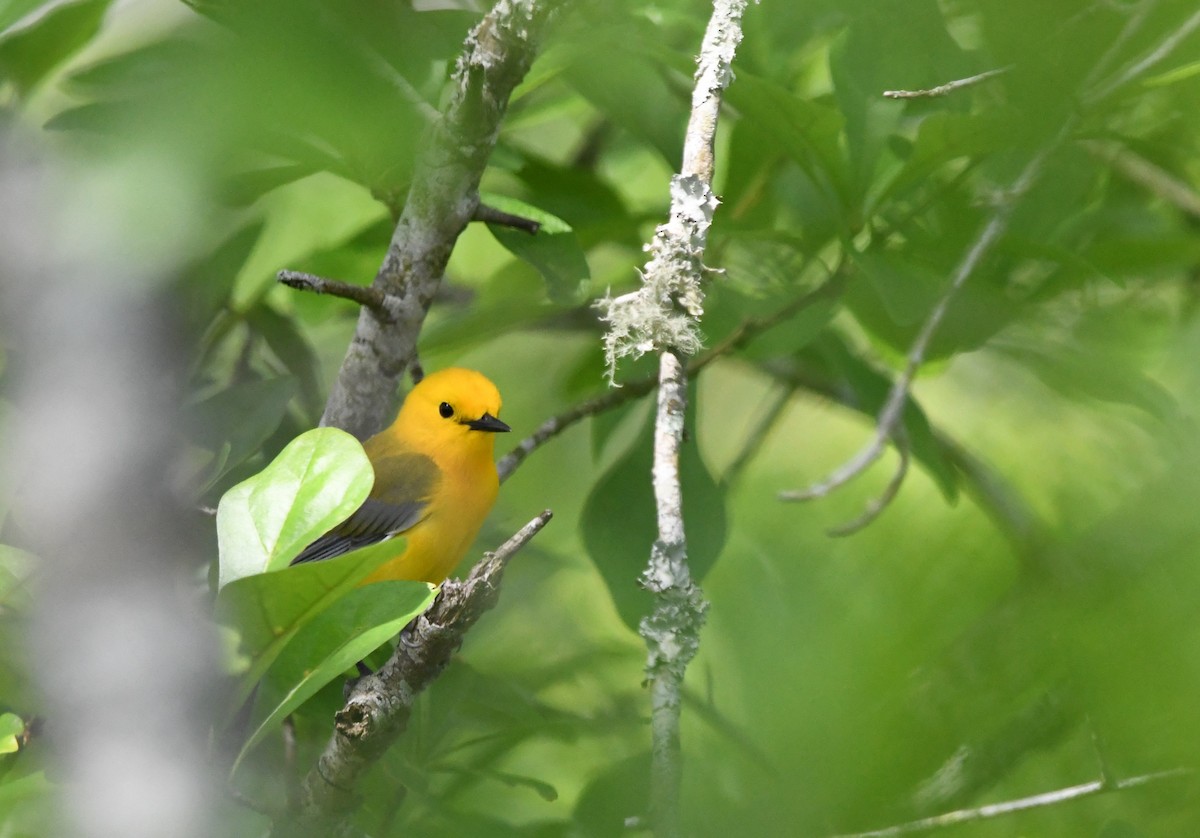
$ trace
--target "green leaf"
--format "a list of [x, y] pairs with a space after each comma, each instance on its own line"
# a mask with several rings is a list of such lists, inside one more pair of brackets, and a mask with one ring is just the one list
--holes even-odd
[[399, 632], [408, 622], [428, 608], [437, 593], [427, 583], [404, 580], [374, 583], [351, 591], [300, 629], [262, 679], [250, 725], [252, 734], [242, 748], [230, 773], [234, 773], [251, 748], [280, 724], [286, 717], [318, 691]]
[[841, 196], [845, 186], [845, 165], [839, 145], [843, 124], [843, 118], [836, 109], [801, 98], [776, 83], [739, 70], [736, 81], [726, 92], [726, 99], [743, 114], [743, 119], [751, 120], [766, 137], [804, 171], [824, 192], [831, 212], [836, 216], [841, 214]]
[[[635, 630], [649, 609], [652, 600], [637, 582], [647, 563], [657, 532], [655, 505], [651, 476], [653, 461], [653, 414], [651, 410], [634, 444], [595, 484], [586, 501], [582, 515], [582, 534], [586, 549], [602, 575], [622, 619]], [[688, 430], [692, 437], [680, 450], [680, 469], [689, 564], [694, 578], [701, 580], [719, 556], [726, 539], [725, 488], [714, 480], [701, 459], [694, 430]], [[689, 391], [686, 423], [689, 429], [695, 428], [695, 385]]]
[[221, 625], [236, 630], [240, 638], [235, 669], [239, 672], [238, 683], [227, 709], [230, 714], [236, 712], [258, 682], [299, 631], [348, 593], [378, 567], [404, 550], [403, 538], [394, 538], [330, 560], [300, 564], [277, 572], [266, 572], [239, 578], [223, 587], [219, 593], [215, 608], [215, 619]]
[[14, 83], [22, 95], [26, 94], [57, 66], [89, 43], [97, 33], [111, 0], [82, 0], [78, 2], [57, 6], [28, 26], [6, 32], [0, 39], [0, 76]]
[[539, 222], [540, 227], [537, 233], [533, 234], [489, 222], [488, 228], [497, 241], [514, 255], [532, 265], [545, 279], [549, 297], [556, 302], [577, 302], [583, 290], [583, 284], [590, 276], [585, 256], [572, 228], [561, 219], [533, 206], [509, 197], [492, 194], [480, 194], [481, 202], [498, 210]]
[[31, 603], [30, 594], [26, 582], [35, 569], [38, 559], [33, 555], [13, 546], [0, 544], [0, 614], [5, 610], [24, 612]]
[[964, 113], [942, 112], [932, 114], [921, 121], [915, 140], [902, 166], [892, 177], [876, 200], [877, 206], [887, 198], [900, 196], [909, 190], [923, 185], [939, 168], [952, 161], [962, 159], [977, 159], [993, 153], [1015, 147], [1020, 115], [1005, 108], [978, 113]]
[[264, 302], [252, 308], [246, 315], [246, 320], [250, 327], [263, 337], [274, 354], [299, 383], [304, 410], [313, 422], [319, 418], [324, 406], [320, 374], [320, 361], [313, 347], [293, 317], [286, 316]]
[[47, 0], [3, 0], [0, 4], [0, 33], [4, 32], [10, 27], [39, 6], [45, 4]]
[[207, 473], [199, 481], [202, 491], [209, 489], [225, 474], [261, 450], [263, 444], [279, 426], [296, 391], [296, 381], [290, 377], [251, 380], [234, 385], [188, 407], [186, 412], [189, 426], [194, 429], [195, 441], [215, 455], [207, 467]]
[[284, 567], [304, 547], [346, 518], [364, 502], [373, 484], [374, 473], [361, 444], [350, 435], [336, 428], [318, 428], [298, 436], [261, 472], [227, 491], [219, 503], [217, 519], [219, 550], [219, 589], [240, 578]]
[[16, 753], [20, 749], [19, 738], [25, 731], [25, 723], [18, 715], [11, 713], [0, 714], [0, 754]]
[[231, 234], [212, 250], [185, 268], [175, 284], [180, 300], [181, 315], [185, 318], [192, 332], [201, 333], [228, 304], [236, 278], [262, 234], [265, 222], [255, 221], [246, 224]]

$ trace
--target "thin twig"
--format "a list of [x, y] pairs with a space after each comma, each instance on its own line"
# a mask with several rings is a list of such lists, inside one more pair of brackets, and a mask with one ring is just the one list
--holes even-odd
[[[532, 452], [581, 420], [616, 408], [651, 392], [657, 383], [657, 375], [650, 375], [622, 384], [619, 389], [612, 389], [578, 403], [567, 410], [546, 420], [532, 433], [498, 461], [497, 468], [502, 482], [512, 475]], [[846, 270], [840, 265], [826, 282], [816, 289], [791, 301], [768, 316], [745, 319], [719, 342], [688, 363], [686, 369], [689, 378], [693, 377], [714, 361], [740, 349], [762, 334], [819, 302], [836, 299], [846, 288]]]
[[1200, 218], [1200, 194], [1184, 181], [1118, 143], [1095, 140], [1083, 140], [1079, 143], [1092, 155], [1105, 162], [1130, 181], [1146, 189], [1158, 198], [1195, 217]]
[[1010, 71], [1013, 65], [992, 69], [966, 78], [954, 80], [928, 89], [908, 90], [887, 90], [882, 93], [883, 97], [893, 99], [931, 98], [944, 96], [964, 88], [976, 85]]
[[288, 819], [275, 822], [272, 833], [277, 838], [295, 835], [337, 835], [359, 802], [355, 790], [364, 774], [405, 730], [416, 696], [438, 677], [462, 643], [465, 635], [478, 619], [498, 601], [501, 578], [509, 560], [547, 524], [553, 514], [548, 509], [527, 523], [495, 552], [486, 554], [464, 580], [446, 580], [432, 606], [403, 630], [393, 655], [379, 671], [356, 681], [343, 708], [335, 715], [335, 730], [318, 761], [303, 782], [299, 807]]
[[775, 389], [765, 407], [758, 412], [758, 420], [747, 436], [737, 455], [722, 474], [721, 483], [728, 486], [736, 481], [750, 462], [756, 457], [769, 436], [785, 413], [797, 388], [795, 384], [786, 384]]
[[473, 218], [474, 221], [500, 225], [524, 231], [532, 235], [539, 232], [542, 223], [537, 221], [500, 210], [489, 205], [480, 203], [476, 208]]
[[1031, 159], [1010, 187], [998, 199], [992, 215], [957, 267], [948, 286], [931, 310], [907, 354], [905, 369], [893, 384], [877, 420], [875, 434], [869, 443], [857, 454], [822, 481], [803, 489], [780, 492], [779, 500], [800, 501], [823, 497], [860, 474], [883, 454], [888, 439], [893, 436], [908, 398], [909, 390], [930, 343], [956, 294], [978, 268], [984, 257], [1003, 234], [1015, 205], [1037, 179], [1048, 156], [1058, 145], [1069, 129], [1069, 120], [1056, 139], [1042, 147]]
[[334, 296], [353, 301], [369, 309], [385, 322], [391, 322], [391, 315], [387, 308], [386, 293], [374, 286], [363, 286], [301, 272], [288, 270], [280, 270], [277, 275], [277, 281], [293, 289]]
[[1128, 778], [1111, 783], [1099, 780], [1010, 801], [954, 811], [881, 829], [855, 833], [840, 834], [831, 838], [892, 838], [961, 824], [1004, 816], [1035, 808], [1059, 804], [1089, 796], [1130, 789], [1165, 780], [1193, 775], [1194, 769], [1182, 767]]
[[895, 498], [904, 481], [910, 466], [910, 450], [901, 429], [897, 429], [895, 441], [899, 458], [896, 469], [884, 490], [880, 495], [872, 499], [861, 514], [850, 521], [827, 530], [828, 535], [836, 537], [848, 536], [859, 531], [877, 519]]
[[1132, 64], [1109, 81], [1087, 95], [1085, 101], [1089, 104], [1094, 104], [1104, 99], [1117, 90], [1132, 81], [1165, 58], [1200, 26], [1200, 11], [1197, 11], [1167, 35], [1159, 44], [1142, 58]]

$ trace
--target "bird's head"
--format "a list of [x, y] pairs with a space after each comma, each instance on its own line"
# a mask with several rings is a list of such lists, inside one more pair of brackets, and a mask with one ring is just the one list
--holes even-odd
[[510, 427], [498, 418], [502, 403], [498, 390], [490, 380], [477, 371], [461, 368], [448, 368], [425, 376], [408, 394], [397, 418], [395, 427], [407, 440], [421, 440], [434, 447], [447, 446], [464, 452], [485, 449], [490, 457], [494, 447], [494, 433], [510, 431]]

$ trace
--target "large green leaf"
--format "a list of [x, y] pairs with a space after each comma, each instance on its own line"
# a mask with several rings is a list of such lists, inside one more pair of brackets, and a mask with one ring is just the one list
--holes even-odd
[[404, 549], [404, 539], [391, 539], [330, 560], [300, 564], [277, 572], [265, 572], [239, 578], [220, 589], [215, 608], [215, 617], [218, 623], [237, 632], [239, 643], [236, 651], [238, 683], [226, 710], [231, 714], [237, 710], [250, 694], [253, 687], [301, 630], [349, 592], [378, 567]]
[[346, 432], [333, 428], [318, 428], [301, 435], [291, 442], [266, 469], [226, 492], [219, 503], [217, 521], [219, 548], [219, 588], [224, 588], [236, 579], [282, 568], [309, 543], [345, 519], [366, 500], [375, 476], [361, 444]]
[[8, 78], [24, 95], [57, 66], [86, 45], [97, 33], [111, 0], [83, 0], [58, 6], [28, 26], [6, 32], [0, 39], [0, 78]]
[[481, 202], [501, 211], [539, 222], [540, 227], [537, 233], [533, 234], [496, 224], [489, 224], [488, 228], [496, 239], [508, 250], [537, 269], [546, 281], [548, 294], [556, 302], [578, 302], [583, 283], [590, 275], [585, 256], [572, 228], [561, 219], [536, 207], [510, 197], [492, 194], [480, 194]]
[[250, 724], [252, 733], [242, 748], [231, 771], [235, 771], [249, 750], [311, 696], [399, 632], [408, 622], [428, 608], [436, 595], [436, 590], [426, 583], [403, 580], [376, 583], [352, 590], [301, 628], [267, 672], [261, 683]]
[[[582, 515], [582, 533], [585, 546], [604, 579], [622, 619], [635, 631], [651, 605], [650, 595], [638, 586], [638, 580], [648, 561], [657, 533], [656, 510], [651, 477], [653, 458], [653, 412], [649, 412], [641, 433], [627, 452], [595, 484], [586, 501]], [[700, 581], [719, 557], [726, 538], [725, 487], [716, 482], [701, 459], [693, 431], [692, 436], [680, 449], [680, 471], [689, 564], [693, 577]], [[690, 389], [687, 412], [687, 427], [694, 428], [695, 386]]]

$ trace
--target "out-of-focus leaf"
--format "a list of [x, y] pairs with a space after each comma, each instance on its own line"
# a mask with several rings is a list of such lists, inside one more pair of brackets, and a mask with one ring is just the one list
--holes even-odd
[[280, 571], [243, 576], [225, 585], [219, 592], [215, 607], [215, 617], [218, 623], [237, 632], [241, 640], [236, 653], [237, 685], [226, 706], [228, 715], [234, 714], [250, 694], [254, 686], [301, 630], [349, 592], [378, 567], [404, 549], [404, 539], [394, 538], [329, 560], [299, 564]]
[[11, 713], [2, 713], [0, 717], [0, 755], [14, 753], [19, 750], [19, 737], [25, 732], [25, 723], [18, 715]]
[[829, 106], [798, 97], [782, 86], [739, 70], [736, 82], [726, 92], [726, 99], [743, 114], [743, 119], [752, 120], [777, 148], [798, 164], [827, 197], [829, 210], [835, 216], [840, 216], [844, 195], [845, 165], [838, 145], [844, 121], [839, 112]]
[[[942, 83], [946, 79], [967, 75], [962, 50], [947, 32], [945, 20], [936, 0], [883, 0], [857, 10], [844, 34], [835, 41], [830, 51], [830, 68], [835, 97], [845, 120], [845, 134], [849, 163], [851, 205], [863, 218], [871, 213], [869, 196], [887, 179], [879, 177], [899, 165], [888, 153], [888, 140], [899, 128], [908, 103], [882, 97], [887, 89], [919, 89]], [[941, 107], [954, 107], [954, 101]]]
[[[576, 45], [571, 54], [573, 61], [567, 68], [566, 75], [575, 89], [615, 123], [646, 141], [673, 167], [679, 157], [687, 114], [685, 98], [666, 84], [661, 67], [644, 53], [634, 51], [637, 45], [615, 43], [606, 37], [600, 43]], [[601, 65], [606, 71], [601, 74], [594, 71]]]
[[119, 54], [105, 57], [71, 72], [63, 82], [63, 87], [74, 96], [106, 100], [123, 100], [160, 88], [164, 79], [180, 72], [181, 68], [205, 59], [205, 51], [197, 41], [169, 37], [164, 40], [154, 41]]
[[27, 582], [34, 571], [38, 562], [35, 556], [20, 549], [6, 544], [0, 544], [0, 614], [6, 611], [23, 612], [27, 610], [31, 602]]
[[261, 472], [227, 491], [218, 505], [217, 524], [220, 556], [219, 587], [223, 588], [234, 580], [284, 567], [303, 548], [354, 512], [366, 499], [374, 480], [374, 473], [361, 444], [350, 435], [336, 428], [317, 428], [297, 437]]
[[651, 757], [649, 750], [619, 760], [594, 776], [580, 794], [573, 815], [573, 826], [586, 838], [616, 838], [630, 834], [627, 819], [634, 813], [643, 813], [649, 811], [649, 797]]
[[244, 170], [230, 175], [222, 186], [221, 195], [225, 202], [233, 206], [247, 206], [274, 189], [307, 177], [319, 170], [310, 160], [305, 162], [287, 163]]
[[[594, 485], [585, 502], [581, 523], [584, 545], [604, 579], [622, 619], [635, 631], [652, 603], [650, 595], [638, 586], [638, 580], [648, 561], [657, 533], [655, 505], [651, 476], [653, 461], [653, 412], [648, 412], [644, 427], [631, 447]], [[726, 526], [725, 488], [715, 481], [703, 463], [694, 437], [680, 448], [680, 468], [689, 564], [693, 577], [700, 581], [715, 562], [725, 544]], [[686, 421], [688, 427], [695, 427], [695, 389], [691, 386]]]
[[52, 70], [90, 42], [97, 33], [111, 0], [80, 0], [53, 8], [28, 26], [6, 32], [0, 38], [0, 76], [13, 82], [22, 95], [26, 94], [49, 74]]
[[185, 269], [175, 284], [180, 300], [180, 316], [185, 319], [193, 333], [200, 333], [229, 301], [238, 273], [249, 257], [263, 230], [263, 222], [255, 221], [242, 226], [223, 241], [211, 252]]
[[44, 5], [47, 0], [5, 0], [0, 6], [0, 33], [2, 33], [40, 5]]
[[639, 234], [638, 221], [630, 215], [620, 194], [593, 170], [579, 166], [560, 166], [527, 154], [522, 157], [516, 174], [529, 187], [539, 206], [561, 218], [569, 219], [582, 247], [589, 248], [601, 243], [615, 243], [640, 248], [642, 242]]
[[324, 404], [320, 374], [320, 362], [313, 348], [294, 320], [282, 314], [266, 303], [261, 303], [246, 313], [246, 319], [251, 328], [264, 337], [270, 348], [288, 370], [299, 381], [300, 393], [305, 411], [314, 422], [321, 414]]
[[902, 196], [909, 190], [922, 184], [941, 167], [952, 161], [963, 159], [977, 159], [1014, 146], [1020, 121], [1018, 114], [1002, 109], [973, 113], [941, 112], [931, 114], [921, 121], [915, 140], [905, 158], [903, 166], [889, 180], [886, 186], [876, 198], [876, 206], [889, 198]]
[[[907, 248], [903, 251], [873, 250], [851, 254], [867, 281], [851, 283], [845, 295], [847, 306], [861, 324], [896, 352], [907, 353], [928, 316], [945, 292], [959, 257], [958, 253], [922, 254], [919, 260], [913, 254], [916, 248]], [[928, 345], [925, 356], [929, 361], [980, 347], [1021, 312], [1020, 302], [995, 284], [992, 275], [978, 270], [953, 296], [945, 316]]]
[[501, 211], [536, 221], [540, 224], [539, 232], [532, 234], [495, 224], [488, 224], [488, 228], [496, 239], [508, 250], [537, 269], [546, 281], [549, 297], [556, 302], [578, 302], [584, 283], [590, 275], [586, 259], [573, 230], [566, 222], [536, 207], [506, 196], [480, 193], [481, 202]]
[[234, 773], [249, 750], [282, 722], [284, 718], [323, 687], [399, 632], [411, 620], [431, 604], [437, 592], [426, 583], [403, 580], [379, 582], [354, 589], [299, 629], [267, 672], [261, 683], [250, 724], [251, 734], [230, 771]]
[[257, 379], [234, 385], [190, 406], [186, 412], [188, 424], [193, 431], [197, 443], [214, 453], [214, 460], [201, 480], [202, 491], [211, 487], [226, 473], [260, 450], [263, 443], [278, 427], [296, 390], [296, 382], [291, 376], [269, 379]]

